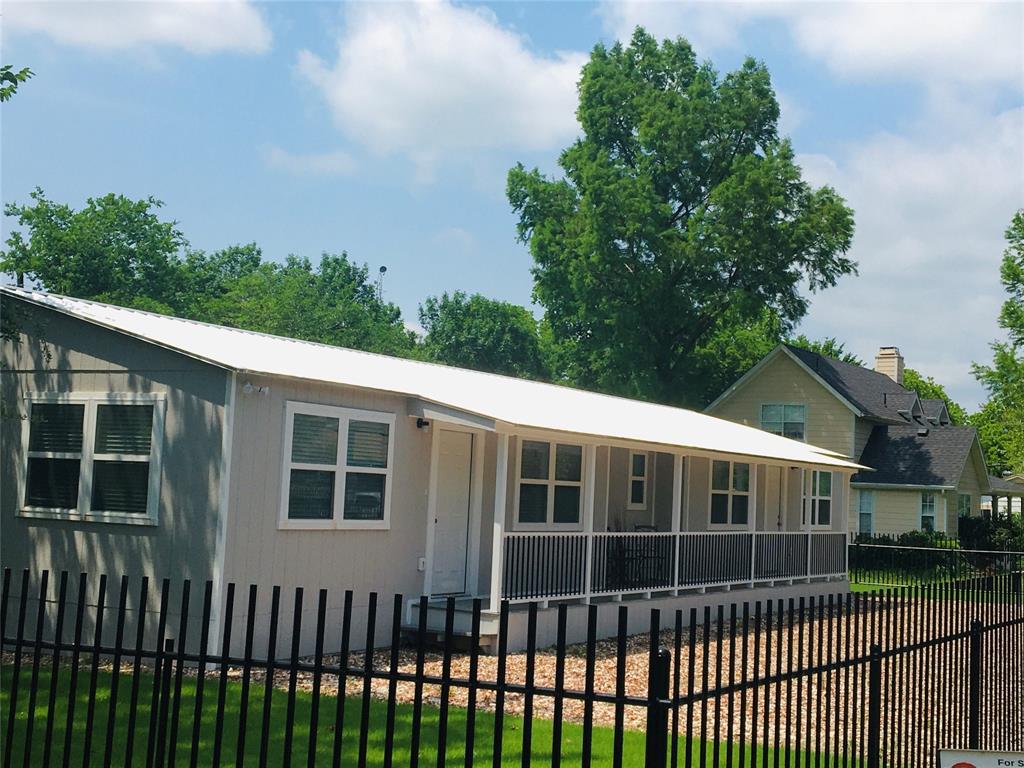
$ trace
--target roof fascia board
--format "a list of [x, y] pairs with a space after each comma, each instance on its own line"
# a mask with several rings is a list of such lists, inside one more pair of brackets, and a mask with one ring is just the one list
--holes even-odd
[[795, 363], [858, 417], [863, 417], [865, 414], [789, 350], [784, 344], [780, 344], [760, 361], [706, 408], [704, 412], [709, 413], [744, 387], [759, 373], [761, 369], [777, 358], [780, 354], [784, 354]]
[[201, 356], [182, 348], [158, 342], [146, 337], [123, 329], [115, 325], [74, 313], [59, 305], [53, 305], [32, 300], [13, 292], [5, 290], [0, 285], [0, 292], [8, 299], [15, 299], [33, 307], [58, 313], [75, 320], [108, 330], [136, 340], [204, 363], [226, 371], [234, 371], [239, 370], [222, 362]]
[[780, 344], [763, 358], [729, 387], [717, 398], [704, 409], [704, 413], [710, 413], [722, 403], [731, 398], [735, 393], [741, 389], [767, 365], [776, 358], [784, 346]]
[[[687, 446], [635, 441], [608, 436], [574, 433], [556, 430], [546, 430], [533, 427], [511, 424], [507, 422], [498, 422], [496, 431], [500, 434], [506, 434], [520, 438], [544, 440], [555, 440], [562, 439], [579, 444], [611, 447], [636, 450], [643, 450], [701, 458], [737, 460], [744, 460], [750, 463], [784, 467], [823, 468], [851, 475], [861, 471], [874, 471], [869, 467], [859, 465], [837, 455], [836, 460], [845, 462], [847, 466], [839, 466], [831, 464], [783, 459], [739, 452], [719, 451], [710, 451]], [[830, 457], [822, 455], [823, 460]]]
[[908, 484], [886, 483], [877, 483], [853, 481], [850, 486], [862, 489], [895, 490], [917, 490], [946, 491], [955, 490], [957, 486], [943, 485], [922, 485]]
[[496, 431], [496, 423], [494, 419], [416, 397], [409, 397], [407, 404], [407, 416], [423, 419], [488, 431]]
[[818, 374], [784, 346], [780, 344], [780, 347], [786, 355], [842, 403], [858, 417], [862, 417], [865, 415], [862, 411], [830, 385]]

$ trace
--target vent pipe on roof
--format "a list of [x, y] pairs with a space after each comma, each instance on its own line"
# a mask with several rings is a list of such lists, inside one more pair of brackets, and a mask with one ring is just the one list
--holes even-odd
[[881, 347], [875, 359], [875, 371], [888, 376], [899, 385], [903, 385], [904, 360], [898, 348], [894, 346], [889, 346], [885, 347]]

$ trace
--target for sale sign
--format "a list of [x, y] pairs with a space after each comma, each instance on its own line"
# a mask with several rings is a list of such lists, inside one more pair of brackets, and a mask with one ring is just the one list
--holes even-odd
[[1024, 768], [1024, 752], [973, 751], [963, 751], [941, 750], [939, 754], [939, 768]]

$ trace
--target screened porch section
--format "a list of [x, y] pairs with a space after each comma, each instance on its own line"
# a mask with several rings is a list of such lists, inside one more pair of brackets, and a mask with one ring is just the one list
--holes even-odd
[[619, 599], [628, 595], [678, 594], [683, 591], [846, 577], [846, 510], [849, 473], [722, 456], [692, 455], [527, 437], [498, 436], [494, 509], [505, 509], [505, 516], [496, 515], [489, 543], [491, 606], [503, 601]]

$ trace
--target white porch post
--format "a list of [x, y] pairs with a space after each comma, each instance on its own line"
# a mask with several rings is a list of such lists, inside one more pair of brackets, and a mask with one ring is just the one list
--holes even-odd
[[589, 604], [592, 590], [592, 570], [594, 542], [594, 518], [596, 495], [596, 445], [587, 443], [584, 447], [583, 530], [586, 537], [585, 544], [584, 585], [584, 602]]
[[[758, 512], [758, 491], [757, 478], [759, 469], [759, 465], [754, 464], [751, 476], [751, 492], [750, 497], [751, 501], [748, 513], [748, 530], [750, 534], [750, 544], [751, 548], [750, 561], [750, 582], [751, 588], [754, 584], [755, 576], [756, 540], [756, 520]], [[766, 465], [766, 474], [769, 468]]]
[[497, 434], [497, 450], [495, 484], [493, 537], [492, 548], [490, 595], [490, 611], [495, 612], [499, 611], [502, 593], [503, 561], [504, 547], [503, 534], [506, 511], [508, 467], [509, 459], [509, 434]]
[[673, 595], [679, 595], [679, 561], [681, 549], [681, 541], [680, 528], [683, 498], [683, 479], [684, 457], [680, 454], [673, 454], [673, 476], [671, 518], [671, 530], [673, 534], [673, 565], [672, 569], [673, 577]]
[[811, 577], [811, 527], [812, 503], [811, 496], [814, 494], [815, 470], [807, 470], [803, 470], [802, 497], [801, 501], [803, 526], [806, 532], [806, 554], [805, 571], [806, 581], [810, 583]]

